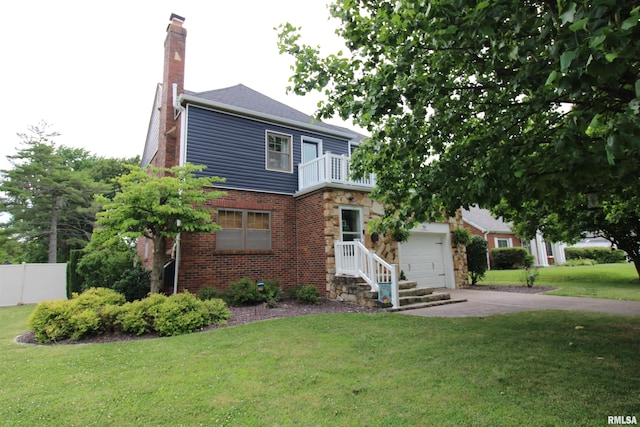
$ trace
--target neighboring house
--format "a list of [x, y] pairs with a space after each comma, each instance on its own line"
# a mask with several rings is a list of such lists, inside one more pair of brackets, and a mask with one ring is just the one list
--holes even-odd
[[488, 242], [488, 251], [487, 255], [488, 265], [492, 267], [490, 256], [491, 249], [505, 247], [525, 247], [535, 258], [534, 264], [538, 266], [547, 266], [555, 264], [563, 264], [565, 260], [564, 247], [567, 246], [563, 243], [546, 242], [541, 233], [537, 233], [536, 238], [530, 241], [522, 240], [511, 230], [512, 224], [503, 220], [502, 218], [496, 218], [487, 210], [475, 206], [462, 210], [462, 215], [464, 226], [470, 230], [472, 234], [483, 237]]
[[[349, 176], [349, 158], [364, 136], [345, 128], [326, 124], [242, 85], [198, 93], [183, 90], [186, 31], [181, 17], [173, 15], [167, 29], [163, 83], [158, 85], [142, 160], [142, 166], [169, 167], [187, 162], [206, 165], [205, 175], [215, 175], [227, 180], [216, 186], [226, 191], [226, 195], [210, 202], [215, 221], [223, 228], [215, 233], [183, 234], [174, 248], [176, 274], [164, 278], [165, 285], [170, 283], [178, 290], [187, 289], [193, 292], [205, 286], [223, 289], [231, 282], [247, 276], [255, 280], [279, 280], [283, 285], [312, 284], [324, 294], [335, 297], [331, 285], [335, 275], [342, 273], [365, 274], [375, 253], [388, 264], [398, 264], [409, 279], [416, 279], [421, 286], [453, 288], [466, 283], [466, 261], [451, 244], [450, 228], [462, 225], [459, 217], [442, 224], [423, 224], [411, 233], [406, 243], [399, 244], [391, 238], [369, 233], [367, 227], [370, 220], [382, 215], [382, 206], [367, 197], [375, 184], [375, 176], [353, 181]], [[357, 259], [354, 251], [359, 251], [354, 242], [360, 240], [366, 249], [367, 266]], [[148, 259], [151, 253], [150, 242], [140, 241], [140, 251]]]

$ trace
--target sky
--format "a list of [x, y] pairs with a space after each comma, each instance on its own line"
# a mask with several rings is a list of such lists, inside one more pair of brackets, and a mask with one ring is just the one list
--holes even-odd
[[185, 89], [198, 92], [232, 86], [240, 83], [308, 114], [313, 114], [320, 95], [300, 97], [285, 94], [294, 58], [278, 53], [276, 26], [287, 21], [302, 28], [303, 41], [333, 53], [345, 47], [334, 32], [338, 22], [329, 19], [327, 0], [247, 0], [243, 1], [197, 0], [140, 0], [96, 2], [64, 0], [8, 0], [3, 6], [4, 15], [0, 27], [2, 58], [0, 65], [0, 82], [4, 99], [0, 104], [0, 169], [10, 168], [5, 156], [14, 154], [21, 143], [17, 133], [26, 132], [28, 127], [43, 121], [59, 134], [55, 144], [81, 148], [103, 157], [128, 157], [142, 155], [156, 86], [162, 79], [163, 46], [170, 15], [174, 13], [185, 18], [184, 26], [187, 30]]

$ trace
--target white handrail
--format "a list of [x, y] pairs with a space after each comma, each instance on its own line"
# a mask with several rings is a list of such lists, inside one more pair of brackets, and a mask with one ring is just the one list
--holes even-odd
[[334, 183], [372, 188], [375, 186], [375, 175], [371, 174], [366, 178], [354, 180], [349, 178], [351, 172], [349, 156], [341, 155], [336, 155], [328, 152], [321, 156], [298, 166], [299, 184], [299, 189], [308, 188], [321, 183]]
[[334, 244], [336, 268], [336, 274], [345, 274], [362, 277], [371, 287], [372, 291], [376, 292], [380, 291], [379, 283], [390, 283], [392, 291], [392, 304], [394, 308], [398, 308], [399, 304], [398, 296], [399, 298], [397, 271], [397, 266], [388, 263], [372, 251], [369, 251], [360, 241], [342, 242], [336, 241]]

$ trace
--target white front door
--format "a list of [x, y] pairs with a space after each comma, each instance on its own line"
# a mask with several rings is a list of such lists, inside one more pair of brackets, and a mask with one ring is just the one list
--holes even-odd
[[446, 287], [447, 283], [446, 278], [446, 273], [447, 263], [445, 262], [444, 249], [445, 240], [443, 235], [439, 234], [412, 232], [406, 242], [400, 243], [400, 267], [406, 276], [407, 280], [416, 281], [419, 287]]
[[356, 207], [340, 207], [340, 216], [341, 232], [340, 241], [346, 241], [363, 240], [363, 215], [362, 208]]

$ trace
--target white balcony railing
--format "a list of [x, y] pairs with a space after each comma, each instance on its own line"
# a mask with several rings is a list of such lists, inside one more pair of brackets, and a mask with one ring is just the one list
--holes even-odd
[[362, 277], [371, 287], [372, 291], [379, 292], [379, 284], [383, 283], [387, 283], [391, 284], [391, 302], [394, 308], [399, 308], [399, 295], [397, 265], [391, 265], [385, 261], [372, 251], [369, 251], [360, 241], [336, 242], [334, 243], [336, 270], [336, 274], [344, 274]]
[[339, 184], [370, 189], [374, 187], [375, 183], [375, 174], [370, 174], [367, 178], [355, 180], [350, 179], [350, 159], [345, 155], [337, 155], [327, 152], [322, 156], [302, 164], [298, 165], [299, 183], [298, 187], [300, 191], [321, 184]]

